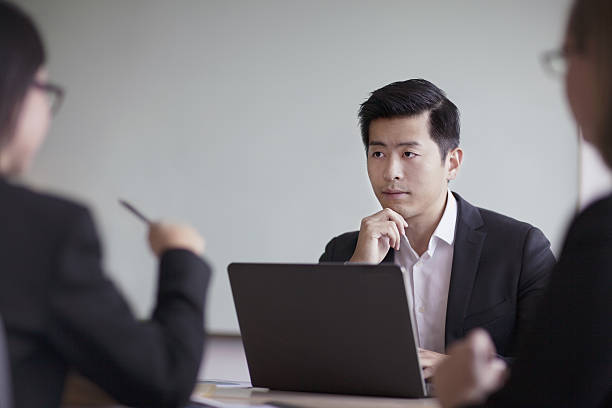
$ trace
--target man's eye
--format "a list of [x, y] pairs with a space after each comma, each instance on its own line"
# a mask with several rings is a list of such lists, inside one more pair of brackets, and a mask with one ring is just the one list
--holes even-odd
[[383, 157], [383, 153], [379, 151], [376, 151], [372, 153], [372, 157], [378, 158]]
[[416, 156], [416, 154], [412, 152], [404, 152], [404, 156], [407, 158], [411, 158]]

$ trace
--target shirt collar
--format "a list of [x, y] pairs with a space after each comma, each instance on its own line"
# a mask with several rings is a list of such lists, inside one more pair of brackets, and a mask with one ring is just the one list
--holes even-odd
[[452, 193], [448, 190], [445, 210], [440, 221], [431, 237], [436, 237], [441, 240], [452, 246], [454, 242], [457, 213], [457, 203]]
[[[428, 248], [425, 253], [432, 257], [437, 247], [438, 241], [446, 242], [450, 246], [452, 246], [454, 242], [455, 230], [457, 214], [457, 202], [453, 195], [449, 190], [447, 194], [446, 206], [443, 215], [429, 241]], [[402, 248], [408, 248], [408, 251], [402, 251], [400, 248], [400, 254], [406, 254], [400, 256], [407, 256], [415, 262], [419, 257], [410, 244], [405, 234], [401, 239], [402, 241]], [[398, 262], [400, 257], [395, 257]]]

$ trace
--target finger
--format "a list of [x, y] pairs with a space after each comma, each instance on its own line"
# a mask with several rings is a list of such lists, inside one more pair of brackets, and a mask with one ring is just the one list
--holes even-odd
[[425, 365], [427, 366], [434, 365], [437, 360], [433, 357], [427, 356], [419, 356], [419, 360], [421, 361], [421, 365]]
[[379, 239], [382, 243], [383, 242], [386, 249], [390, 248], [391, 246], [390, 240], [388, 236], [382, 233]]
[[399, 232], [403, 235], [405, 235], [405, 228], [409, 226], [408, 225], [404, 218], [398, 213], [393, 210], [389, 208], [387, 208], [383, 210], [384, 215], [386, 216], [388, 221], [393, 221], [397, 226]]
[[157, 222], [154, 222], [150, 224], [149, 223], [148, 234], [149, 239], [153, 239], [153, 237], [157, 237], [161, 232], [162, 228], [163, 228], [161, 223]]
[[390, 219], [396, 220], [399, 224], [404, 226], [408, 226], [408, 224], [405, 220], [402, 215], [390, 208], [385, 208], [380, 212]]
[[431, 367], [434, 365], [432, 360], [426, 359], [419, 359], [420, 361], [421, 366], [423, 369]]
[[507, 378], [508, 372], [509, 374], [508, 367], [506, 363], [506, 362], [499, 358], [494, 358], [494, 359], [491, 363], [491, 369], [496, 375], [498, 379], [502, 382], [504, 382]]
[[421, 366], [425, 367], [429, 367], [437, 365], [439, 361], [440, 360], [432, 357], [419, 357], [420, 363], [421, 361]]
[[423, 375], [424, 379], [428, 379], [432, 377], [433, 375], [433, 368], [429, 367], [423, 369]]
[[385, 237], [387, 238], [389, 247], [396, 248], [398, 239], [398, 235], [396, 229], [394, 231], [394, 224], [390, 222], [386, 221], [385, 222], [376, 224], [375, 229], [380, 232], [375, 233], [375, 237], [378, 239]]
[[397, 225], [398, 229], [402, 235], [405, 235], [405, 229], [408, 225], [400, 214], [389, 208], [385, 208], [375, 215], [381, 220], [394, 222]]
[[395, 222], [391, 221], [387, 221], [388, 229], [390, 233], [393, 237], [394, 242], [393, 246], [395, 250], [400, 250], [400, 242], [401, 236], [397, 226]]
[[428, 353], [427, 350], [421, 350], [423, 351], [419, 351], [418, 357], [420, 362], [423, 367], [432, 365], [434, 361], [434, 359], [431, 354]]
[[496, 358], [491, 361], [487, 368], [486, 373], [483, 377], [484, 382], [483, 386], [488, 390], [495, 390], [502, 386], [506, 379], [506, 374], [507, 372], [505, 362], [500, 359]]
[[496, 351], [495, 347], [488, 333], [483, 329], [477, 328], [470, 332], [468, 336], [468, 341], [475, 354], [480, 357], [486, 357], [488, 358], [495, 355]]

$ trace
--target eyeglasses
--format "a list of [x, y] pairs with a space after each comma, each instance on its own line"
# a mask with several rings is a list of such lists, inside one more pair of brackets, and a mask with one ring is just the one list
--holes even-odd
[[61, 86], [50, 83], [43, 83], [35, 80], [34, 80], [31, 85], [45, 92], [49, 100], [50, 109], [52, 114], [55, 115], [59, 109], [63, 101], [65, 92]]
[[566, 45], [558, 49], [548, 51], [543, 54], [541, 58], [544, 69], [550, 74], [556, 77], [563, 77], [567, 73], [568, 65], [567, 59], [569, 55], [573, 53], [574, 51]]

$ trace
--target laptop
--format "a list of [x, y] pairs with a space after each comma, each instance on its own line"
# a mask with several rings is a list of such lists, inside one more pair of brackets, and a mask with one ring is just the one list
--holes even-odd
[[395, 265], [331, 264], [281, 264], [233, 263], [227, 267], [252, 385], [276, 390], [395, 397], [421, 398], [427, 395], [417, 351], [417, 344], [401, 268]]

